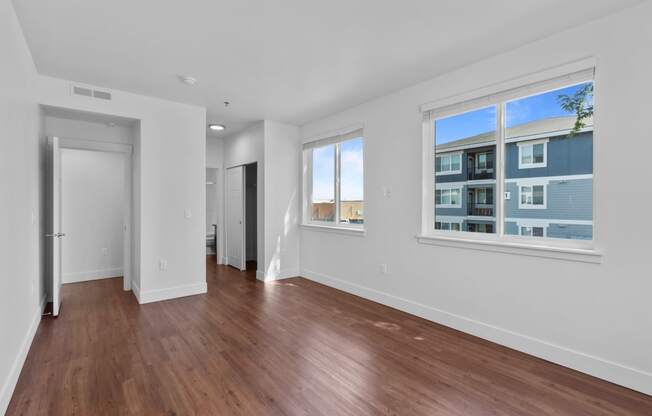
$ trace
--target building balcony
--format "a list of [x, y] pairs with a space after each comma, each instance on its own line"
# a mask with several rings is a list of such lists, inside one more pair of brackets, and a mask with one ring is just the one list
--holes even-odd
[[467, 215], [471, 216], [484, 217], [494, 217], [494, 207], [492, 203], [471, 203], [471, 202], [467, 204]]
[[485, 169], [481, 170], [471, 169], [467, 172], [467, 180], [478, 180], [495, 179], [495, 175], [493, 167], [492, 169]]

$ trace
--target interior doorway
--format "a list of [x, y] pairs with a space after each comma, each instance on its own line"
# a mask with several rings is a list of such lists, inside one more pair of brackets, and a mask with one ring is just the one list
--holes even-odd
[[245, 165], [245, 242], [246, 262], [245, 266], [246, 270], [257, 270], [257, 256], [258, 252], [257, 239], [257, 171], [257, 163]]
[[219, 168], [206, 167], [206, 256], [219, 256], [219, 235], [218, 231], [219, 215], [219, 191], [218, 187], [219, 183]]
[[242, 271], [249, 270], [256, 270], [257, 265], [256, 261], [258, 252], [257, 225], [257, 162], [233, 167], [226, 169], [226, 219], [225, 223], [226, 237], [226, 264], [237, 268]]
[[[135, 137], [131, 135], [138, 127], [136, 120], [117, 118], [62, 109], [46, 108], [44, 124], [48, 136], [47, 169], [46, 177], [47, 195], [44, 206], [46, 217], [46, 262], [49, 274], [48, 292], [52, 305], [52, 314], [56, 317], [65, 301], [62, 285], [116, 277], [123, 290], [131, 290], [134, 277], [132, 267], [134, 248], [133, 218], [134, 204], [139, 192], [134, 192], [134, 177], [133, 144]], [[63, 135], [48, 135], [52, 132], [59, 132]]]

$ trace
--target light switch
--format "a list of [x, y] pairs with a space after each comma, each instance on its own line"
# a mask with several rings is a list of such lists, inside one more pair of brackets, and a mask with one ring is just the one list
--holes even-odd
[[184, 216], [187, 220], [188, 219], [192, 217], [192, 213], [190, 209], [188, 209], [188, 208], [184, 210]]
[[387, 187], [383, 187], [383, 196], [386, 198], [391, 198], [391, 194], [392, 194], [391, 188]]

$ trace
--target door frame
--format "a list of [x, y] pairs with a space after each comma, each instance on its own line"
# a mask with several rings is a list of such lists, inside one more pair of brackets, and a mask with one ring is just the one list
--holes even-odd
[[225, 218], [224, 222], [225, 240], [225, 248], [226, 264], [230, 265], [228, 258], [229, 248], [229, 235], [228, 230], [229, 212], [229, 186], [228, 182], [229, 172], [230, 169], [238, 168], [242, 168], [242, 181], [241, 185], [242, 201], [241, 215], [242, 221], [242, 228], [241, 251], [242, 265], [239, 270], [246, 271], [246, 211], [245, 213], [246, 203], [245, 187], [246, 181], [246, 164], [237, 164], [226, 168], [225, 167], [224, 182], [224, 188]]
[[130, 144], [107, 142], [53, 136], [48, 138], [49, 145], [53, 137], [58, 137], [60, 149], [82, 150], [123, 154], [124, 160], [123, 211], [123, 290], [128, 291], [132, 289], [132, 281], [133, 277], [132, 268], [132, 249], [133, 215], [132, 211], [133, 197], [133, 146]]

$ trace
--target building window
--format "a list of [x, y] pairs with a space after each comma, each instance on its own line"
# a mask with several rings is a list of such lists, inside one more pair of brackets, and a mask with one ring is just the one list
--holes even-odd
[[360, 228], [364, 225], [364, 144], [361, 128], [350, 132], [306, 143], [303, 147], [304, 167], [304, 223], [310, 224]]
[[520, 236], [541, 237], [545, 237], [545, 228], [540, 226], [520, 226]]
[[461, 225], [460, 223], [450, 222], [436, 221], [435, 224], [435, 229], [439, 230], [456, 231], [460, 231], [461, 229]]
[[450, 188], [448, 189], [437, 189], [435, 193], [435, 203], [437, 207], [448, 208], [461, 208], [461, 188]]
[[436, 175], [441, 175], [462, 174], [462, 153], [456, 153], [454, 154], [446, 154], [436, 157]]
[[[511, 242], [523, 236], [544, 238], [557, 245], [576, 248], [592, 248], [593, 222], [593, 68], [552, 79], [543, 78], [536, 83], [515, 87], [511, 80], [504, 91], [473, 99], [466, 96], [457, 104], [445, 100], [443, 105], [424, 106], [423, 133], [423, 195], [422, 236], [435, 236], [454, 230], [438, 222], [434, 217], [453, 216], [460, 218], [461, 233], [470, 239]], [[464, 175], [449, 177], [440, 175], [452, 170], [451, 155], [459, 155], [460, 169], [464, 169]], [[541, 223], [565, 225], [547, 230]], [[488, 234], [471, 236], [463, 231]], [[520, 221], [534, 222], [522, 227]]]
[[483, 153], [478, 153], [476, 159], [476, 170], [477, 172], [481, 172], [493, 169], [492, 160], [491, 161], [492, 154], [491, 154], [487, 152], [481, 152]]
[[546, 209], [546, 185], [520, 185], [519, 188], [519, 209]]
[[538, 168], [546, 167], [547, 163], [547, 144], [548, 140], [541, 141], [531, 141], [518, 143], [519, 157], [519, 169]]

